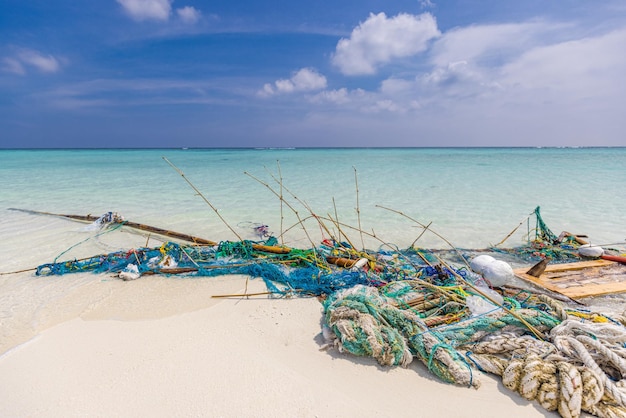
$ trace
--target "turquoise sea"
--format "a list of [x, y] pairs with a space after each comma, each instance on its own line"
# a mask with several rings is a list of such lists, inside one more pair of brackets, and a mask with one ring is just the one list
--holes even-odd
[[[100, 215], [113, 210], [128, 220], [214, 240], [256, 239], [252, 226], [264, 224], [289, 246], [307, 248], [311, 245], [297, 219], [306, 219], [305, 228], [315, 241], [329, 236], [311, 216], [339, 219], [353, 242], [361, 243], [358, 226], [378, 239], [364, 238], [363, 245], [375, 249], [384, 241], [406, 248], [424, 231], [419, 224], [426, 225], [459, 248], [483, 248], [501, 241], [510, 231], [521, 225], [505, 246], [521, 245], [535, 220], [527, 217], [539, 206], [544, 220], [556, 235], [563, 231], [587, 235], [593, 244], [624, 244], [626, 235], [626, 148], [455, 148], [395, 149], [258, 149], [0, 150], [0, 273], [32, 269], [41, 264], [160, 243], [158, 237], [142, 235], [121, 229], [103, 234], [85, 228], [84, 224], [56, 217], [11, 210], [15, 208], [59, 214]], [[42, 329], [93, 310], [120, 284], [111, 278], [88, 274], [41, 278], [29, 271], [0, 275], [0, 354], [36, 335]], [[427, 248], [445, 247], [443, 240], [428, 231], [415, 244]], [[167, 160], [183, 172], [183, 177]], [[152, 279], [158, 289], [160, 279]]]

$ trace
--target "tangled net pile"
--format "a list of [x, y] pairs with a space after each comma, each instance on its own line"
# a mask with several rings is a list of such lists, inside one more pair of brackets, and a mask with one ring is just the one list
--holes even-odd
[[[239, 274], [262, 278], [272, 296], [317, 296], [322, 300], [325, 320], [323, 330], [329, 346], [360, 356], [374, 357], [381, 365], [407, 367], [416, 357], [434, 374], [445, 382], [476, 388], [480, 387], [480, 371], [501, 376], [504, 385], [529, 400], [534, 400], [549, 411], [557, 411], [564, 417], [577, 417], [584, 411], [600, 417], [626, 417], [626, 320], [569, 308], [547, 296], [504, 286], [496, 290], [482, 277], [465, 266], [453, 267], [444, 261], [442, 253], [413, 248], [391, 251], [358, 251], [347, 243], [326, 239], [321, 245], [305, 250], [278, 246], [276, 238], [271, 236], [263, 241], [225, 241], [215, 245], [187, 245], [168, 241], [158, 247], [115, 252], [82, 259], [43, 264], [37, 268], [36, 275], [60, 275], [77, 272], [114, 273], [127, 280], [150, 274], [183, 275], [190, 277], [208, 277], [229, 274]], [[575, 241], [558, 239], [542, 221], [537, 207], [537, 236], [529, 245], [512, 250], [502, 250], [526, 260], [549, 258], [557, 261], [577, 259]], [[467, 265], [467, 256], [455, 249], [451, 253]]]
[[560, 236], [555, 235], [546, 224], [541, 215], [539, 205], [531, 215], [534, 215], [536, 223], [534, 228], [530, 228], [530, 224], [528, 225], [527, 240], [527, 244], [510, 248], [500, 248], [496, 246], [490, 249], [495, 252], [507, 253], [525, 261], [535, 263], [546, 258], [555, 263], [563, 263], [577, 261], [581, 260], [578, 250], [581, 245], [573, 234], [565, 233]]
[[396, 282], [380, 288], [360, 286], [334, 293], [324, 303], [328, 344], [356, 355], [374, 357], [382, 365], [408, 365], [415, 357], [424, 363], [430, 371], [446, 382], [479, 388], [479, 370], [501, 376], [504, 385], [528, 400], [535, 400], [548, 411], [558, 411], [562, 417], [579, 417], [582, 411], [601, 417], [626, 417], [626, 328], [620, 323], [601, 315], [565, 309], [561, 303], [545, 295], [517, 294], [506, 298], [502, 308], [480, 315], [459, 315], [466, 307], [452, 301], [463, 296], [461, 289], [446, 289], [452, 292], [438, 297], [448, 299], [449, 306], [439, 304], [441, 310], [450, 310], [456, 313], [447, 319], [453, 323], [441, 323], [429, 310], [426, 301], [435, 299], [432, 289], [415, 282]]

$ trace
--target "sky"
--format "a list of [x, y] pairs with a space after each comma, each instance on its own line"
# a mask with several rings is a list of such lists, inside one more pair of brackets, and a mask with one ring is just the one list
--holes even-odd
[[285, 147], [626, 146], [626, 2], [622, 0], [387, 0], [383, 1], [187, 0], [0, 0], [0, 148]]

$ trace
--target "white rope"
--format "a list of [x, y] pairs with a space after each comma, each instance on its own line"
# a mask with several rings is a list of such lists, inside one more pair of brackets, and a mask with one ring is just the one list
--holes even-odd
[[575, 338], [587, 346], [590, 346], [597, 350], [598, 352], [608, 360], [616, 367], [618, 368], [622, 375], [626, 375], [626, 360], [625, 360], [614, 352], [612, 349], [603, 344], [599, 341], [583, 335], [580, 335]]
[[582, 379], [583, 395], [581, 407], [583, 411], [589, 411], [602, 399], [604, 392], [604, 386], [600, 376], [587, 367], [580, 367], [579, 370]]
[[556, 365], [558, 373], [557, 379], [559, 384], [560, 394], [558, 405], [558, 411], [563, 418], [575, 418], [580, 416], [582, 403], [582, 378], [577, 368], [571, 364], [566, 362], [558, 362]]
[[492, 354], [509, 353], [517, 351], [522, 351], [526, 353], [532, 353], [546, 355], [555, 351], [554, 347], [552, 344], [535, 339], [530, 336], [516, 337], [512, 338], [506, 335], [503, 335], [496, 337], [467, 346], [472, 352], [482, 354], [487, 353]]
[[622, 345], [626, 343], [626, 328], [612, 323], [596, 323], [582, 322], [578, 320], [568, 319], [556, 326], [549, 332], [553, 340], [560, 336], [592, 335], [599, 340]]
[[604, 372], [595, 361], [581, 342], [571, 337], [567, 337], [569, 342], [575, 349], [578, 353], [580, 360], [589, 368], [600, 377], [600, 379], [605, 388], [605, 393], [608, 393], [617, 404], [622, 407], [626, 407], [626, 392], [621, 390]]

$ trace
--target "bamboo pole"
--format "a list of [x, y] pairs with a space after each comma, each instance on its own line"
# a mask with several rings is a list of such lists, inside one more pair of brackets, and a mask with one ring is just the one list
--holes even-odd
[[283, 196], [283, 180], [281, 168], [279, 160], [277, 160], [277, 165], [278, 173], [280, 181], [280, 229], [281, 245], [284, 245], [283, 226], [284, 218], [283, 209], [284, 203], [282, 198]]
[[228, 223], [221, 215], [217, 209], [213, 205], [195, 186], [185, 175], [179, 168], [169, 161], [166, 157], [162, 157], [174, 170], [178, 172], [178, 173], [190, 186], [207, 204], [215, 213], [219, 218], [236, 237], [241, 241], [244, 241], [239, 235]]
[[[219, 243], [195, 236], [144, 224], [125, 220], [120, 223], [124, 226], [139, 230], [185, 241], [194, 243], [194, 244], [215, 246]], [[48, 212], [36, 211], [12, 208], [11, 210], [15, 210], [40, 215], [44, 215], [60, 217], [85, 222], [94, 222], [101, 217], [90, 215], [58, 214]]]
[[[335, 219], [339, 220], [335, 199], [336, 198], [332, 197], [333, 208], [334, 208]], [[341, 242], [342, 240], [342, 233], [341, 229], [338, 228], [338, 241]]]
[[277, 293], [277, 292], [266, 291], [266, 292], [245, 293], [243, 294], [231, 294], [217, 295], [213, 295], [210, 297], [215, 298], [222, 298], [243, 297], [256, 296], [265, 295], [269, 295]]
[[362, 248], [363, 251], [365, 248], [363, 236], [363, 232], [361, 224], [361, 217], [359, 199], [359, 195], [358, 180], [357, 171], [355, 167], [353, 167], [354, 173], [355, 182], [356, 198], [356, 211], [357, 215], [358, 229], [360, 233]]
[[497, 247], [502, 244], [509, 238], [521, 227], [523, 223], [529, 219], [534, 213], [534, 212], [530, 214], [527, 217], [521, 221], [518, 226], [517, 226], [503, 239], [498, 243], [493, 246], [493, 247]]
[[308, 231], [304, 225], [303, 221], [298, 212], [290, 203], [285, 200], [283, 196], [275, 191], [270, 185], [247, 172], [243, 172], [245, 174], [266, 187], [272, 193], [276, 196], [283, 202], [286, 204], [289, 209], [293, 211], [297, 218], [299, 223], [312, 246], [315, 247], [315, 244], [309, 234]]
[[[441, 239], [451, 247], [457, 254], [461, 258], [468, 268], [471, 268], [467, 262], [463, 256], [459, 252], [457, 248], [444, 237], [435, 231], [431, 229], [428, 230], [432, 233]], [[406, 218], [418, 224], [423, 228], [428, 229], [428, 227], [415, 219], [411, 217], [400, 211], [379, 205], [375, 206], [389, 211], [390, 211]]]
[[[217, 246], [218, 242], [194, 236], [149, 225], [128, 221], [124, 220], [121, 224], [123, 226], [164, 236], [177, 239], [199, 245]], [[54, 216], [58, 217], [87, 222], [93, 222], [100, 218], [92, 215], [55, 214], [48, 212], [43, 212], [19, 209], [12, 209], [34, 214]], [[278, 254], [286, 254], [290, 252], [292, 248], [286, 247], [274, 246], [270, 246], [262, 244], [253, 243], [252, 248], [259, 251]]]

